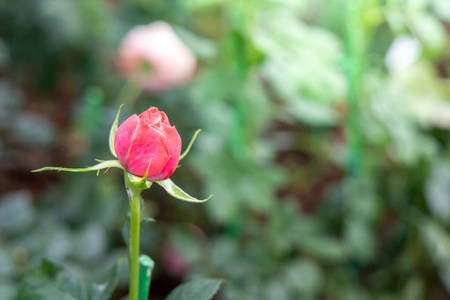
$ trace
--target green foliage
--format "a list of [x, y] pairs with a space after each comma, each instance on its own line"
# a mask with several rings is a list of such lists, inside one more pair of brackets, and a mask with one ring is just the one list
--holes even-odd
[[116, 263], [112, 268], [110, 272], [109, 276], [104, 283], [100, 284], [93, 284], [90, 291], [90, 298], [88, 299], [97, 300], [109, 300], [114, 291], [118, 282], [119, 278], [119, 263]]
[[214, 279], [198, 278], [187, 282], [181, 285], [174, 290], [170, 293], [166, 300], [187, 300], [191, 299], [204, 300], [210, 300], [218, 291], [220, 287], [224, 280], [218, 279]]
[[80, 278], [66, 270], [61, 266], [48, 260], [44, 260], [40, 268], [26, 275], [19, 286], [18, 296], [20, 300], [35, 299], [37, 300], [42, 299], [84, 300], [108, 300], [117, 285], [118, 277], [118, 264], [114, 266], [109, 277], [106, 282], [101, 285], [94, 284], [89, 292], [84, 281]]

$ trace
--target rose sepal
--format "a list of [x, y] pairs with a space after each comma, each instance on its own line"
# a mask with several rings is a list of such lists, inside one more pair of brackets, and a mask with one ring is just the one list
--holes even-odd
[[115, 156], [113, 157], [117, 157], [114, 146], [114, 142], [118, 127], [119, 118], [121, 110], [124, 105], [125, 104], [120, 105], [120, 106], [116, 115], [116, 117], [112, 125], [110, 130], [109, 141], [109, 146], [111, 153]]
[[[179, 187], [170, 179], [165, 179], [167, 180], [155, 181], [155, 182], [165, 189], [167, 193], [177, 199], [188, 202], [195, 203], [200, 203], [205, 202], [210, 199], [213, 195], [211, 194], [208, 198], [204, 199], [198, 199], [191, 196], [184, 191]], [[136, 192], [140, 192], [146, 189], [148, 189], [152, 186], [153, 182], [145, 179], [147, 177], [139, 177], [125, 171], [125, 183], [127, 187], [130, 191]]]
[[201, 130], [202, 129], [198, 129], [194, 134], [191, 140], [186, 149], [183, 153], [184, 154], [181, 154], [179, 159], [180, 161], [184, 158], [186, 157], [186, 156], [189, 152], [198, 134]]
[[172, 180], [168, 179], [164, 180], [158, 181], [155, 182], [165, 189], [167, 193], [176, 198], [183, 201], [195, 203], [200, 203], [205, 202], [210, 199], [213, 195], [211, 194], [208, 198], [201, 200], [198, 199], [193, 197], [188, 194], [175, 184]]
[[125, 171], [126, 175], [128, 178], [128, 180], [133, 186], [142, 191], [142, 190], [149, 189], [151, 186], [153, 182], [146, 179], [147, 178], [151, 163], [151, 161], [150, 160], [145, 174], [144, 177], [139, 177]]
[[104, 169], [108, 169], [104, 172], [108, 171], [109, 168], [113, 167], [117, 168], [124, 169], [123, 167], [118, 160], [108, 160], [106, 161], [102, 161], [98, 164], [93, 166], [82, 168], [73, 168], [51, 167], [45, 167], [38, 169], [30, 171], [33, 172], [52, 171], [50, 170], [61, 172], [59, 171], [74, 172], [84, 172], [97, 171], [97, 175], [99, 174], [100, 170]]

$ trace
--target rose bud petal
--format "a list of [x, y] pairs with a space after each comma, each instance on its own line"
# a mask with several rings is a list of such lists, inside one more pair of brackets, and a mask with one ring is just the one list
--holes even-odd
[[181, 139], [175, 127], [170, 125], [167, 115], [163, 112], [161, 112], [155, 107], [151, 107], [138, 116], [135, 114], [130, 117], [118, 127], [114, 142], [114, 147], [118, 158], [123, 167], [130, 173], [140, 177], [144, 177], [150, 162], [147, 179], [151, 181], [162, 180], [169, 178], [175, 170], [179, 161], [181, 150]]
[[161, 92], [181, 85], [190, 81], [194, 75], [197, 62], [195, 56], [191, 51], [180, 39], [173, 30], [170, 25], [162, 21], [158, 21], [150, 24], [137, 26], [128, 32], [122, 41], [118, 52], [117, 65], [122, 76], [132, 80], [146, 91], [151, 92]]

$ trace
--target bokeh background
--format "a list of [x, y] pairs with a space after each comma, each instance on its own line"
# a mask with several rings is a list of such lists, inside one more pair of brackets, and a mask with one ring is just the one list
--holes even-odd
[[[80, 167], [95, 164], [95, 159], [113, 159], [108, 148], [108, 134], [120, 102], [126, 103], [120, 121], [153, 105], [166, 112], [180, 133], [185, 147], [197, 128], [203, 129], [195, 144], [171, 179], [192, 195], [200, 197], [215, 194], [206, 204], [189, 204], [173, 199], [157, 186], [143, 193], [145, 204], [144, 215], [157, 219], [143, 227], [141, 249], [156, 261], [150, 299], [163, 299], [177, 284], [196, 275], [227, 279], [217, 298], [221, 300], [353, 300], [439, 300], [450, 299], [450, 2], [446, 0], [127, 0], [1, 0], [0, 11], [0, 299], [14, 300], [21, 279], [45, 258], [61, 263], [86, 282], [97, 282], [126, 250], [121, 233], [129, 207], [120, 170], [110, 170], [107, 174], [31, 173], [32, 169], [48, 166]], [[132, 27], [162, 20], [168, 22], [198, 60], [194, 77], [187, 83], [161, 92], [139, 92], [137, 100], [117, 65], [117, 55], [122, 39]], [[114, 299], [120, 299], [127, 294], [127, 268], [125, 263]]]

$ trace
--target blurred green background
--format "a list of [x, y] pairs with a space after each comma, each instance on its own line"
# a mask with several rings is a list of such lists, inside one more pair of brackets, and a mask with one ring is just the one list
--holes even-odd
[[[160, 93], [142, 93], [137, 101], [124, 107], [120, 121], [153, 105], [166, 112], [181, 135], [185, 147], [196, 129], [203, 128], [193, 148], [171, 179], [193, 196], [215, 196], [203, 205], [185, 203], [172, 199], [159, 186], [144, 192], [145, 204], [144, 215], [157, 219], [142, 229], [141, 250], [156, 261], [150, 300], [162, 299], [180, 282], [199, 275], [227, 279], [217, 300], [371, 300], [450, 300], [450, 2], [446, 0], [116, 0], [0, 0], [0, 299], [13, 300], [22, 277], [38, 266], [44, 257], [60, 263], [85, 282], [100, 282], [116, 259], [127, 254], [121, 231], [129, 207], [120, 172], [112, 169], [106, 174], [29, 173], [33, 169], [48, 166], [80, 167], [94, 164], [96, 159], [113, 159], [108, 148], [108, 133], [118, 108], [117, 97], [126, 82], [119, 74], [114, 60], [121, 40], [132, 27], [164, 19], [199, 59], [195, 77], [189, 84]], [[113, 299], [120, 299], [127, 294], [127, 268], [125, 264]]]

